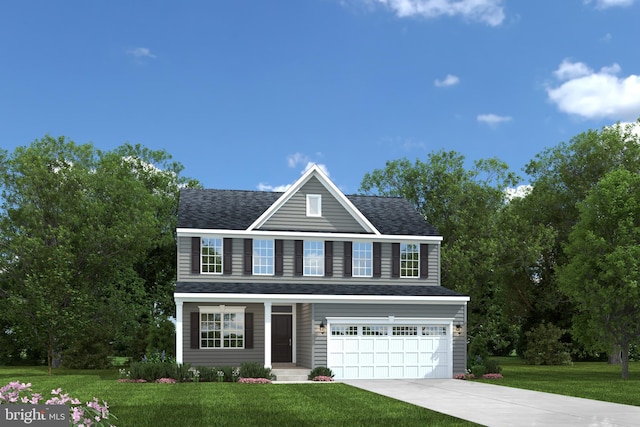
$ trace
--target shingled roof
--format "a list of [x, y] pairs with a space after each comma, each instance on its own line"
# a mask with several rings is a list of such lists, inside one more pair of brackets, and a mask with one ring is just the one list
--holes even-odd
[[205, 282], [177, 282], [175, 293], [253, 294], [278, 295], [340, 295], [377, 296], [423, 296], [454, 297], [463, 295], [442, 286], [424, 286], [391, 284], [387, 285], [383, 284], [368, 285], [362, 284], [292, 283], [227, 283]]
[[[202, 189], [181, 189], [180, 194], [177, 228], [217, 229], [245, 230], [284, 193], [277, 192]], [[404, 235], [437, 236], [437, 232], [407, 200], [402, 198], [358, 195], [346, 195], [351, 202], [371, 223], [380, 233], [388, 235]]]

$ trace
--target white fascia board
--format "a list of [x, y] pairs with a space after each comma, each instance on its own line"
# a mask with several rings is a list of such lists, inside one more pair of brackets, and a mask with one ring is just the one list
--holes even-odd
[[356, 322], [359, 324], [372, 324], [381, 325], [388, 324], [390, 325], [398, 323], [407, 324], [418, 324], [437, 325], [451, 323], [456, 319], [449, 317], [440, 318], [428, 317], [422, 318], [395, 316], [373, 317], [346, 317], [342, 316], [340, 317], [326, 317], [327, 323], [338, 324], [347, 324]]
[[267, 210], [248, 227], [247, 231], [252, 231], [261, 226], [302, 187], [312, 176], [316, 176], [327, 189], [346, 210], [350, 212], [356, 221], [366, 230], [376, 235], [380, 235], [380, 233], [368, 220], [347, 198], [318, 166], [314, 164], [270, 206]]
[[426, 236], [404, 235], [382, 235], [351, 233], [308, 232], [267, 231], [257, 230], [238, 230], [216, 229], [176, 228], [177, 237], [192, 237], [215, 236], [230, 237], [253, 238], [255, 237], [268, 238], [301, 239], [301, 238], [335, 240], [356, 241], [415, 241], [435, 243], [439, 243], [443, 241], [443, 236]]
[[208, 302], [250, 303], [261, 303], [265, 302], [280, 303], [305, 302], [314, 303], [364, 303], [387, 304], [391, 303], [408, 304], [421, 304], [432, 303], [450, 305], [464, 304], [471, 299], [467, 296], [451, 296], [447, 297], [429, 296], [392, 296], [370, 295], [323, 295], [301, 294], [242, 294], [220, 293], [174, 293], [174, 300], [177, 302], [201, 303]]

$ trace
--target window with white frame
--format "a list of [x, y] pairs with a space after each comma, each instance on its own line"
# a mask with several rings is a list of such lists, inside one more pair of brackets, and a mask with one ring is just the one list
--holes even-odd
[[200, 348], [244, 348], [244, 313], [245, 307], [208, 306], [200, 307]]
[[373, 258], [372, 249], [372, 242], [353, 242], [352, 251], [352, 263], [353, 267], [352, 272], [352, 277], [372, 277], [373, 269], [372, 262]]
[[222, 274], [223, 252], [223, 238], [201, 238], [201, 273], [207, 273]]
[[324, 241], [304, 241], [303, 256], [303, 272], [304, 276], [324, 276]]
[[418, 244], [412, 243], [400, 243], [400, 277], [419, 277], [419, 268], [420, 248]]
[[274, 271], [274, 240], [267, 240], [253, 239], [253, 275], [273, 275]]
[[317, 194], [306, 194], [306, 215], [313, 217], [318, 217], [322, 216], [322, 210], [321, 195]]

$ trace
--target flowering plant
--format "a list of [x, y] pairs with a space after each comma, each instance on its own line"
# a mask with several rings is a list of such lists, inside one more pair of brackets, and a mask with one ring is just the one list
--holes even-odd
[[272, 381], [268, 379], [264, 378], [241, 378], [236, 382], [240, 383], [249, 384], [268, 384], [272, 383]]
[[334, 381], [332, 377], [319, 375], [313, 378], [312, 381], [323, 382], [327, 382]]
[[0, 404], [35, 404], [58, 405], [69, 405], [70, 409], [71, 425], [76, 427], [109, 426], [115, 427], [109, 422], [118, 418], [109, 412], [109, 408], [106, 402], [102, 400], [102, 405], [95, 396], [92, 401], [82, 404], [79, 399], [70, 397], [67, 393], [63, 393], [61, 388], [55, 389], [51, 391], [51, 398], [43, 402], [45, 398], [39, 393], [34, 393], [31, 388], [31, 383], [22, 383], [15, 381], [8, 384], [0, 388]]
[[501, 379], [503, 378], [502, 374], [498, 373], [487, 373], [482, 376], [483, 379]]
[[160, 378], [154, 381], [157, 383], [176, 383], [176, 380], [172, 378]]

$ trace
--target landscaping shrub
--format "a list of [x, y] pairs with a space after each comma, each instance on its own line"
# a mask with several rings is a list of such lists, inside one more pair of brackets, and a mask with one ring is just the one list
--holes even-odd
[[331, 369], [327, 367], [320, 366], [315, 368], [309, 373], [308, 379], [313, 380], [317, 377], [327, 377], [331, 378], [335, 377]]
[[497, 360], [493, 359], [488, 359], [488, 358], [483, 361], [483, 365], [485, 368], [487, 374], [500, 374], [502, 370], [502, 369]]
[[484, 365], [480, 364], [475, 364], [477, 365], [473, 365], [470, 369], [472, 375], [476, 378], [480, 378], [487, 373], [487, 371]]
[[198, 381], [203, 382], [213, 382], [217, 381], [217, 375], [218, 369], [214, 367], [206, 366], [200, 366], [195, 368], [198, 373]]
[[526, 333], [527, 339], [527, 348], [524, 352], [523, 357], [527, 363], [535, 365], [567, 365], [572, 363], [567, 344], [560, 341], [564, 331], [552, 324], [544, 322]]
[[270, 368], [266, 368], [262, 365], [256, 362], [244, 362], [240, 364], [239, 377], [244, 378], [263, 378], [271, 380], [275, 378], [273, 375]]

